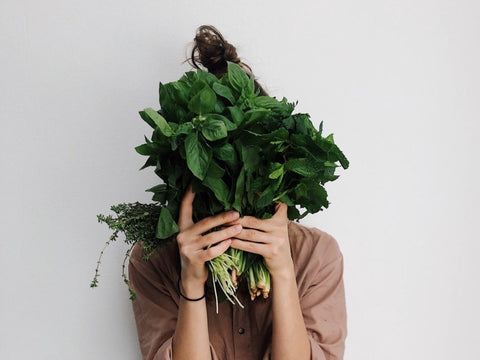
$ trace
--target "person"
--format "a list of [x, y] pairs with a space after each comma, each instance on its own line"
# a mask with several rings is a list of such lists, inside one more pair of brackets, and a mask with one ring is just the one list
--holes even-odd
[[[263, 360], [296, 359], [343, 360], [347, 331], [347, 320], [343, 274], [343, 255], [335, 238], [326, 232], [314, 227], [308, 227], [287, 219], [287, 204], [276, 202], [274, 215], [268, 219], [260, 219], [250, 216], [241, 216], [235, 211], [228, 211], [193, 222], [192, 216], [195, 194], [190, 185], [181, 202], [178, 221], [179, 230], [174, 241], [170, 242], [146, 261], [142, 260], [142, 249], [138, 242], [133, 249], [128, 266], [130, 284], [138, 296], [132, 303], [142, 356], [144, 360], [220, 359]], [[230, 247], [262, 255], [271, 276], [272, 288], [269, 298], [257, 298], [252, 302], [246, 284], [239, 283], [237, 295], [244, 307], [225, 301], [219, 303], [218, 314], [215, 310], [215, 301], [209, 283], [206, 262], [225, 252]], [[197, 28], [196, 46], [201, 64], [218, 77], [226, 72], [226, 60], [241, 63], [234, 47], [226, 41], [218, 30], [209, 24]], [[219, 230], [207, 233], [213, 227]]]

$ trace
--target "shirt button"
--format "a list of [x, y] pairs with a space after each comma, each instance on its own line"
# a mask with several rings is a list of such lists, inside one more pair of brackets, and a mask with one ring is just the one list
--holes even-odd
[[244, 334], [245, 333], [245, 329], [243, 328], [239, 328], [238, 331], [239, 334]]

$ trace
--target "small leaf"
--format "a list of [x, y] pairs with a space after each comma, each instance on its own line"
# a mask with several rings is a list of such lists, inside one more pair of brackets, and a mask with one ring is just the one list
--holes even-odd
[[178, 227], [172, 216], [170, 212], [166, 207], [162, 207], [160, 215], [158, 221], [157, 226], [156, 237], [160, 239], [166, 239], [174, 234], [179, 231]]
[[228, 111], [229, 110], [231, 117], [236, 125], [238, 126], [243, 123], [244, 115], [243, 111], [238, 107], [234, 106], [230, 106], [232, 107], [227, 107]]
[[203, 114], [210, 113], [215, 108], [216, 102], [216, 94], [209, 86], [205, 84], [203, 88], [195, 95], [191, 98], [188, 104], [188, 109], [193, 112], [197, 114]]
[[245, 190], [245, 170], [243, 166], [236, 181], [235, 197], [233, 206], [232, 207], [242, 214], [243, 213], [241, 205]]
[[219, 147], [214, 147], [213, 150], [214, 155], [219, 159], [227, 162], [232, 161], [235, 159], [235, 151], [233, 147], [230, 143], [227, 143]]
[[211, 119], [220, 120], [224, 123], [227, 130], [227, 131], [231, 131], [237, 129], [237, 125], [233, 122], [231, 121], [225, 116], [218, 114], [213, 113], [211, 114], [207, 114], [205, 115], [207, 119]]
[[212, 157], [212, 153], [210, 149], [206, 147], [204, 143], [199, 139], [197, 132], [188, 134], [185, 140], [185, 149], [186, 153], [187, 165], [194, 175], [202, 181], [205, 177]]
[[220, 120], [215, 120], [207, 118], [202, 125], [201, 131], [204, 137], [208, 140], [213, 141], [221, 139], [227, 137], [227, 130], [224, 122]]
[[305, 158], [295, 158], [293, 159], [289, 159], [285, 164], [285, 170], [294, 172], [302, 176], [307, 177], [311, 177], [316, 175], [323, 171], [325, 168], [313, 159]]
[[144, 113], [151, 119], [164, 135], [168, 137], [172, 136], [174, 132], [168, 124], [164, 117], [159, 114], [158, 113], [158, 112], [151, 108], [146, 108], [148, 109], [144, 109]]
[[160, 184], [146, 190], [144, 191], [148, 192], [152, 192], [156, 193], [163, 192], [167, 191], [167, 185], [165, 184]]
[[229, 100], [232, 105], [235, 104], [235, 99], [232, 92], [230, 88], [217, 82], [215, 83], [214, 83], [212, 87], [215, 92], [219, 95]]
[[233, 62], [227, 61], [227, 73], [228, 79], [230, 83], [233, 88], [240, 92], [246, 87], [248, 86], [249, 79], [245, 71], [237, 64]]
[[228, 201], [229, 189], [225, 182], [220, 178], [215, 178], [208, 176], [206, 176], [202, 183], [204, 185], [213, 191], [218, 201], [220, 201], [226, 210], [230, 209], [230, 205]]
[[222, 178], [225, 172], [225, 170], [217, 164], [217, 162], [212, 159], [210, 162], [210, 163], [209, 167], [207, 171], [207, 175], [208, 177], [217, 178]]
[[278, 163], [273, 163], [272, 166], [273, 169], [269, 175], [269, 178], [272, 179], [276, 179], [283, 175], [284, 171], [284, 168], [282, 164]]

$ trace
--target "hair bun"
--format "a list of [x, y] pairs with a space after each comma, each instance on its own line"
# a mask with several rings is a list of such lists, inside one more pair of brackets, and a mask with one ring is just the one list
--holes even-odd
[[268, 96], [267, 92], [263, 89], [256, 79], [251, 68], [239, 59], [235, 46], [226, 41], [220, 32], [212, 25], [203, 25], [197, 28], [193, 46], [190, 57], [185, 60], [195, 68], [200, 69], [197, 62], [218, 78], [220, 78], [228, 71], [227, 61], [238, 64], [249, 76], [254, 78], [254, 83], [255, 89], [260, 89], [260, 95], [264, 96]]
[[[212, 73], [217, 74], [222, 74], [227, 67], [227, 61], [234, 62], [240, 64], [241, 61], [237, 54], [236, 49], [233, 45], [227, 42], [219, 31], [212, 25], [203, 25], [198, 28], [194, 40], [195, 44], [192, 50], [192, 54], [191, 58], [193, 63], [196, 68], [199, 68], [196, 62], [198, 62]], [[195, 52], [199, 52], [197, 56], [195, 56]]]

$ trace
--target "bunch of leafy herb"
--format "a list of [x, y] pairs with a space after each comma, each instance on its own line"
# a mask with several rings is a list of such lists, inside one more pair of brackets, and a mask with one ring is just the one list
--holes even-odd
[[[139, 112], [141, 117], [153, 130], [151, 138], [135, 148], [138, 153], [149, 157], [141, 169], [152, 167], [163, 183], [146, 190], [153, 193], [152, 200], [160, 207], [154, 239], [141, 239], [146, 249], [158, 247], [160, 242], [170, 240], [178, 231], [177, 223], [180, 203], [184, 193], [191, 182], [196, 195], [193, 206], [193, 221], [235, 208], [240, 214], [266, 218], [271, 217], [275, 210], [275, 202], [280, 201], [288, 204], [288, 219], [297, 221], [310, 213], [315, 213], [328, 207], [329, 203], [324, 184], [338, 178], [334, 171], [340, 166], [347, 170], [350, 163], [334, 141], [333, 134], [323, 137], [322, 132], [323, 120], [316, 130], [312, 123], [309, 114], [293, 113], [296, 104], [266, 96], [259, 96], [259, 90], [255, 91], [253, 78], [248, 76], [239, 65], [228, 61], [228, 72], [219, 79], [212, 74], [201, 70], [187, 72], [177, 81], [159, 85], [160, 111], [149, 108]], [[208, 263], [209, 268], [225, 297], [233, 302], [237, 276], [248, 276], [252, 300], [261, 293], [268, 297], [269, 278], [260, 256], [231, 249], [226, 253]]]

